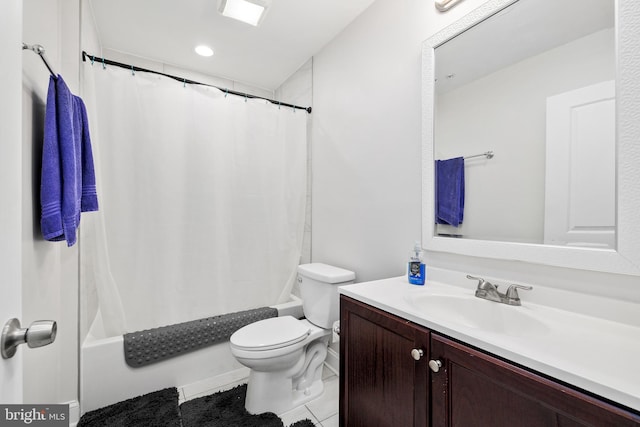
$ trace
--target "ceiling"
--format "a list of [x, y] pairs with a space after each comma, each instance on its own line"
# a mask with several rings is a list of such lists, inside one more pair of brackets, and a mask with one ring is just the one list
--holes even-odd
[[[375, 0], [273, 0], [261, 24], [256, 27], [222, 16], [218, 11], [219, 0], [89, 0], [102, 47], [204, 73], [233, 80], [268, 90], [276, 89], [305, 62], [319, 51]], [[194, 47], [201, 44], [209, 45], [216, 53], [210, 57], [202, 57], [195, 54]]]

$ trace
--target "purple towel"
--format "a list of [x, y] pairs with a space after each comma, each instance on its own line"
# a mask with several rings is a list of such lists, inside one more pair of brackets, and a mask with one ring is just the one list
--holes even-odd
[[40, 198], [41, 202], [41, 227], [44, 238], [51, 241], [66, 240], [69, 247], [76, 243], [76, 232], [79, 225], [81, 212], [98, 210], [97, 192], [86, 109], [82, 99], [72, 94], [60, 75], [56, 78], [50, 77], [45, 116], [45, 120]]
[[435, 166], [436, 174], [436, 198], [435, 202], [436, 210], [436, 223], [441, 224], [448, 224], [457, 227], [463, 222], [465, 190], [464, 181], [464, 157], [459, 157], [448, 160], [437, 160]]

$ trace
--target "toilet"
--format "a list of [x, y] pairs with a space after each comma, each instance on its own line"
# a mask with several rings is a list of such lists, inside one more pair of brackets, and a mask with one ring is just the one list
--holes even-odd
[[333, 323], [339, 319], [339, 301], [338, 286], [354, 283], [356, 273], [344, 269], [320, 263], [298, 265], [298, 281], [303, 304], [304, 319], [297, 319], [291, 316], [285, 316], [266, 319], [245, 326], [236, 331], [230, 338], [231, 352], [240, 364], [250, 368], [245, 405], [246, 410], [252, 414], [267, 412], [281, 414], [301, 405], [319, 396], [323, 392], [322, 367], [327, 354], [327, 349], [331, 336]]

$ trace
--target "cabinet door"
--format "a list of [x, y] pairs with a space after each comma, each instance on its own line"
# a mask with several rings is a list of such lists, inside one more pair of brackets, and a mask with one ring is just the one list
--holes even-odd
[[432, 426], [487, 427], [535, 427], [539, 426], [576, 427], [613, 427], [640, 426], [640, 417], [634, 414], [604, 402], [596, 398], [461, 344], [432, 333], [431, 340], [431, 358], [442, 361], [442, 368], [431, 376], [431, 396]]
[[[429, 331], [409, 322], [342, 295], [341, 300], [340, 366], [340, 427], [426, 427], [428, 423], [428, 376], [427, 361], [429, 338]], [[412, 353], [414, 349], [421, 350], [424, 354], [419, 361], [414, 360]]]

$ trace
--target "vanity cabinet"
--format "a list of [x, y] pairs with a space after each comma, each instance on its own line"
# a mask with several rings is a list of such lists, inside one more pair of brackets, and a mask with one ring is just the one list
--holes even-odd
[[640, 426], [640, 417], [577, 390], [513, 364], [432, 332], [430, 359], [439, 361], [442, 366], [437, 372], [431, 372], [431, 423], [432, 427], [457, 426], [471, 427], [475, 426], [510, 427], [516, 426], [607, 427]]
[[340, 427], [449, 427], [515, 427], [640, 427], [640, 416], [569, 386], [462, 343], [343, 295], [341, 299], [340, 388]]
[[[340, 427], [391, 427], [428, 426], [429, 378], [426, 357], [429, 353], [429, 330], [347, 297], [341, 296], [340, 345]], [[426, 363], [417, 363], [414, 357], [415, 357]]]

